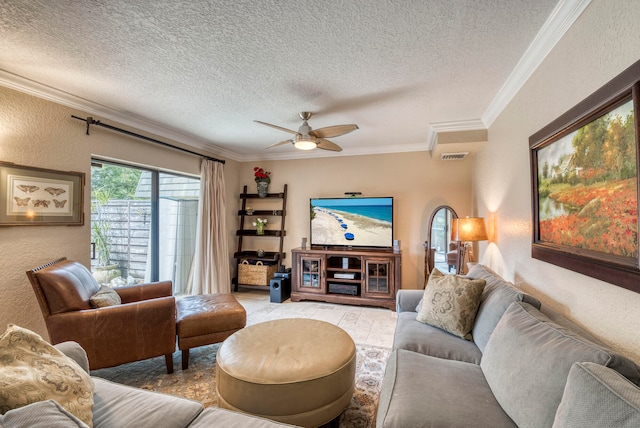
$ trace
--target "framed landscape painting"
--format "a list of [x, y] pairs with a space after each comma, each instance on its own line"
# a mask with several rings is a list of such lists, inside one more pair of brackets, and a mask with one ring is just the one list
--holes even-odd
[[530, 138], [533, 222], [532, 257], [570, 269], [635, 291], [640, 293], [640, 272], [638, 238], [638, 191], [639, 187], [638, 166], [639, 129], [637, 113], [640, 93], [640, 63], [636, 63], [587, 99]]
[[41, 225], [80, 225], [84, 224], [83, 203], [84, 173], [76, 172], [66, 172], [26, 166], [17, 165], [12, 163], [0, 162], [0, 226]]

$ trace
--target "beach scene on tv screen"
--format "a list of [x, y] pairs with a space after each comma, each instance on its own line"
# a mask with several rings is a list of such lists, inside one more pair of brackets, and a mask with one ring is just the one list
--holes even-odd
[[340, 199], [311, 199], [311, 244], [329, 246], [341, 245], [350, 246], [389, 247], [393, 246], [393, 198], [342, 198]]

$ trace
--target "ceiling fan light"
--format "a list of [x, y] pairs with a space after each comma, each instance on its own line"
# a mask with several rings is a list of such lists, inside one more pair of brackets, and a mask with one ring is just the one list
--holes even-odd
[[304, 150], [311, 150], [316, 148], [317, 147], [317, 143], [316, 139], [312, 137], [300, 136], [298, 136], [300, 137], [295, 139], [294, 145], [297, 149]]
[[294, 142], [294, 146], [298, 149], [303, 150], [310, 150], [314, 149], [318, 146], [317, 145], [314, 141], [303, 140], [295, 143]]

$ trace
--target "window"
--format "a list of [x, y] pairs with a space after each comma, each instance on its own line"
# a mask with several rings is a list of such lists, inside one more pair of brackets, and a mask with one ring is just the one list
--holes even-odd
[[172, 280], [174, 295], [186, 294], [190, 285], [195, 245], [198, 200], [200, 183], [199, 179], [97, 160], [93, 160], [91, 179], [91, 209], [92, 271], [100, 284], [108, 284], [115, 287], [144, 282], [163, 280]]

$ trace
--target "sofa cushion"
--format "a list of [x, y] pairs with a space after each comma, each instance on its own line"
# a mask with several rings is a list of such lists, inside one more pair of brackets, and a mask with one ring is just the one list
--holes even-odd
[[421, 322], [440, 328], [452, 334], [468, 340], [472, 339], [471, 333], [485, 283], [485, 280], [472, 280], [456, 275], [445, 275], [436, 269], [432, 273], [425, 289], [422, 303], [416, 319]]
[[441, 329], [416, 321], [416, 312], [402, 312], [397, 314], [396, 330], [394, 336], [393, 349], [403, 349], [428, 355], [435, 357], [461, 361], [477, 364], [479, 364], [482, 356], [481, 352], [474, 342], [465, 340], [461, 340], [458, 336], [453, 335]]
[[537, 309], [526, 303], [513, 302], [497, 325], [487, 344], [480, 365], [497, 400], [508, 415], [519, 425], [531, 427], [548, 427], [552, 425], [557, 409], [560, 403], [570, 368], [574, 362], [588, 361], [612, 367], [637, 382], [640, 378], [637, 366], [630, 361], [601, 346], [597, 345], [574, 332], [553, 322]]
[[615, 371], [597, 364], [587, 362], [583, 363], [574, 363], [570, 370], [562, 399], [555, 417], [553, 428], [580, 428], [588, 426], [631, 428], [640, 427], [640, 388]]
[[104, 284], [90, 299], [90, 303], [93, 308], [98, 308], [119, 305], [122, 303], [120, 297], [116, 291], [112, 288]]
[[93, 420], [95, 428], [120, 427], [186, 427], [203, 411], [202, 403], [186, 399], [135, 388], [111, 382], [94, 376], [95, 389], [94, 400], [95, 404]]
[[85, 372], [89, 373], [89, 364], [87, 355], [85, 350], [77, 342], [73, 341], [66, 341], [55, 344], [54, 347], [70, 358], [78, 364]]
[[37, 402], [51, 399], [56, 401], [64, 408], [91, 427], [94, 385], [88, 374], [73, 360], [45, 341], [37, 334], [29, 330], [14, 325], [10, 325], [0, 338], [0, 378], [2, 385], [0, 392], [0, 413], [4, 414], [10, 410], [25, 406]]
[[485, 280], [486, 284], [483, 291], [480, 305], [478, 309], [472, 333], [474, 341], [483, 353], [487, 343], [492, 332], [506, 310], [513, 301], [522, 301], [530, 304], [537, 308], [541, 306], [539, 301], [518, 289], [512, 284], [506, 281], [490, 268], [480, 264], [476, 264], [469, 271], [466, 276], [470, 278]]
[[209, 428], [213, 427], [236, 428], [273, 428], [294, 427], [294, 426], [264, 418], [242, 413], [215, 407], [207, 407], [188, 428]]
[[405, 312], [418, 312], [416, 307], [422, 300], [424, 294], [424, 290], [420, 289], [399, 289], [396, 294], [396, 313]]
[[478, 365], [462, 362], [437, 358], [400, 349], [393, 351], [387, 363], [379, 403], [377, 417], [377, 427], [466, 427], [470, 426], [487, 427], [516, 427], [514, 423], [505, 413], [495, 399]]
[[86, 424], [67, 411], [54, 400], [46, 400], [27, 405], [13, 410], [8, 411], [5, 415], [0, 416], [0, 428], [72, 428], [76, 427], [81, 428], [88, 428]]

